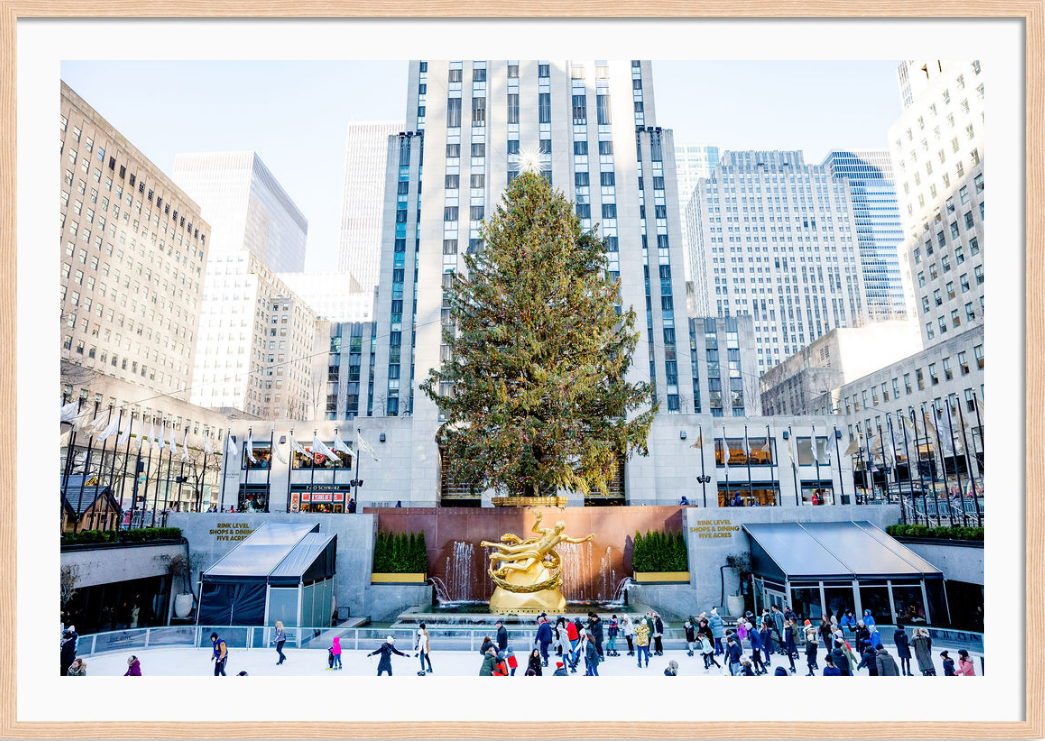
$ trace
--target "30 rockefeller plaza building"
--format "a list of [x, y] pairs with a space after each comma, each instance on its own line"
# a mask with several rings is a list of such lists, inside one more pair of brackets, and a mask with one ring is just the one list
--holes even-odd
[[[713, 508], [735, 500], [763, 506], [853, 502], [851, 462], [842, 452], [830, 417], [756, 417], [761, 408], [753, 326], [750, 317], [688, 317], [686, 310], [684, 269], [672, 131], [658, 124], [650, 61], [491, 61], [411, 61], [405, 131], [389, 137], [382, 249], [373, 339], [359, 365], [373, 368], [369, 384], [363, 381], [357, 416], [311, 424], [295, 438], [307, 440], [314, 425], [329, 444], [337, 427], [350, 445], [357, 430], [377, 449], [379, 463], [362, 458], [364, 486], [352, 492], [361, 507], [401, 503], [405, 506], [490, 506], [495, 491], [479, 492], [451, 479], [436, 439], [441, 421], [437, 405], [416, 388], [449, 353], [441, 330], [451, 321], [446, 292], [451, 273], [463, 270], [465, 251], [481, 249], [480, 226], [494, 211], [509, 181], [526, 168], [537, 170], [574, 201], [584, 229], [596, 227], [607, 244], [611, 275], [620, 278], [623, 303], [635, 307], [641, 336], [631, 370], [631, 380], [653, 381], [661, 408], [650, 434], [650, 454], [622, 460], [608, 494], [560, 492], [572, 504], [677, 504], [682, 497]], [[226, 503], [263, 481], [270, 490], [270, 509], [292, 509], [305, 503], [293, 494], [330, 483], [330, 502], [344, 502], [349, 472], [299, 470], [273, 464], [271, 472], [226, 471]], [[276, 422], [274, 436], [289, 432], [292, 424]], [[232, 427], [236, 437], [247, 434], [244, 423]]]

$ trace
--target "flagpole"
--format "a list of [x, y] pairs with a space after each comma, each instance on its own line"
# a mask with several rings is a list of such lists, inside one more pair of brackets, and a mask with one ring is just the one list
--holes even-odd
[[219, 511], [224, 512], [224, 500], [226, 487], [224, 483], [227, 470], [229, 464], [228, 455], [229, 442], [231, 437], [231, 427], [228, 426], [224, 443], [222, 457], [222, 467], [220, 468], [221, 474], [219, 480]]
[[781, 506], [781, 490], [776, 477], [777, 475], [774, 470], [774, 442], [769, 425], [767, 423], [767, 445], [769, 458], [770, 468], [771, 486], [773, 487], [774, 499], [774, 506]]
[[951, 414], [949, 399], [944, 403], [947, 411], [949, 441], [952, 455], [951, 456], [955, 471], [958, 486], [959, 500], [961, 507], [963, 526], [968, 527], [968, 516], [964, 504], [962, 481], [958, 464], [958, 459], [953, 431], [953, 420]]
[[706, 482], [705, 483], [706, 471], [704, 456], [702, 431], [702, 427], [698, 426], [698, 438], [700, 442], [700, 449], [701, 469], [702, 471], [701, 478], [703, 502], [703, 506], [707, 509]]
[[[900, 500], [902, 521], [906, 525], [906, 513], [903, 500], [902, 487], [899, 476], [899, 466], [896, 457], [896, 451], [895, 438], [893, 430], [891, 417], [887, 414], [887, 420], [890, 433], [891, 446], [893, 451], [894, 467], [894, 475], [898, 490], [898, 496]], [[908, 456], [908, 477], [910, 480], [910, 460]]]
[[752, 478], [750, 457], [750, 446], [748, 440], [748, 426], [745, 424], [744, 435], [745, 458], [748, 476], [749, 492], [749, 497], [754, 499]]
[[872, 431], [869, 428], [865, 437], [865, 443], [868, 455], [868, 461], [865, 470], [865, 505], [869, 503], [868, 500], [873, 497], [874, 489], [874, 477], [873, 472], [876, 465], [874, 461], [873, 450], [871, 446], [871, 437], [873, 437]]
[[270, 440], [270, 448], [267, 468], [266, 485], [266, 491], [265, 512], [268, 513], [271, 511], [270, 503], [271, 499], [271, 473], [275, 458], [275, 428], [273, 424]]
[[310, 491], [310, 509], [314, 510], [315, 503], [314, 478], [316, 459], [315, 441], [318, 436], [318, 429], [314, 429], [314, 440], [310, 450], [310, 458], [311, 468], [309, 493]]
[[841, 504], [841, 501], [844, 497], [844, 483], [841, 462], [841, 457], [839, 443], [839, 435], [837, 426], [833, 426], [836, 449], [836, 460], [838, 468], [839, 480], [839, 497], [833, 504]]
[[821, 491], [820, 466], [819, 457], [818, 442], [815, 430], [815, 425], [811, 425], [811, 446], [815, 465], [816, 477], [816, 491]]
[[[120, 429], [122, 426], [122, 418], [123, 408], [121, 407], [119, 411], [117, 422], [117, 428], [112, 459], [110, 465], [109, 483], [108, 487], [111, 496], [114, 489], [114, 479]], [[99, 486], [101, 477], [104, 473], [104, 467], [105, 449], [103, 444], [103, 465], [99, 475]], [[97, 512], [92, 514], [92, 523], [96, 523], [96, 518]]]
[[789, 443], [789, 457], [791, 458], [792, 466], [793, 478], [796, 496], [796, 506], [801, 506], [801, 492], [797, 475], [798, 471], [798, 463], [791, 454], [792, 451], [797, 452], [797, 445], [793, 445], [794, 439], [793, 430], [789, 424], [788, 431], [789, 435], [788, 439]]
[[[927, 487], [927, 483], [921, 468], [921, 450], [919, 444], [920, 437], [917, 426], [917, 412], [911, 407], [911, 420], [914, 427], [915, 446], [918, 462], [920, 485], [922, 490], [923, 506], [927, 526], [929, 522]], [[930, 459], [929, 466], [930, 481], [935, 485], [935, 480], [933, 476], [933, 471], [934, 461]], [[928, 437], [926, 432], [927, 443], [928, 445]]]
[[[909, 491], [911, 495], [912, 505], [912, 510], [915, 521], [917, 520], [916, 509], [915, 505], [916, 501], [916, 496], [913, 487], [913, 481], [912, 460], [910, 454], [906, 429], [906, 420], [902, 413], [899, 417], [899, 422], [904, 441], [905, 449], [905, 453], [908, 463], [908, 473]], [[919, 476], [920, 488], [924, 494], [924, 485], [922, 480], [920, 460], [915, 462]]]
[[168, 472], [164, 496], [163, 511], [160, 513], [163, 518], [163, 526], [166, 526], [166, 513], [171, 491], [171, 478], [173, 450], [175, 445], [174, 434], [174, 427], [172, 423], [172, 436], [168, 450]]
[[[127, 440], [125, 446], [125, 458], [121, 475], [120, 485], [119, 504], [121, 511], [120, 516], [117, 521], [117, 531], [119, 531], [122, 520], [122, 516], [124, 508], [123, 498], [123, 494], [125, 486], [127, 466], [129, 462], [130, 456], [129, 448], [133, 432], [134, 414], [132, 409], [130, 416]], [[135, 470], [135, 477], [138, 475]]]
[[[75, 513], [74, 532], [79, 532], [83, 497], [85, 484], [88, 477], [90, 468], [91, 456], [93, 449], [93, 442], [95, 435], [91, 434], [89, 438], [89, 444], [85, 459], [78, 500], [78, 506]], [[110, 417], [111, 415], [111, 406], [110, 408]]]
[[[947, 481], [947, 470], [943, 447], [939, 431], [936, 427], [937, 422], [941, 421], [936, 416], [937, 409], [934, 403], [930, 407], [934, 413], [931, 415], [935, 441], [933, 442], [934, 458], [938, 456], [942, 469], [941, 480], [944, 490], [944, 496], [948, 506], [949, 521], [952, 527], [955, 525], [955, 518], [950, 503]], [[934, 497], [936, 501], [937, 512], [939, 516], [939, 493], [934, 484]], [[929, 439], [928, 430], [929, 420], [925, 413], [923, 407], [923, 417], [925, 420], [926, 427], [925, 427], [927, 440]]]
[[725, 429], [723, 427], [724, 469], [725, 467], [726, 489], [726, 496], [727, 506], [733, 506], [732, 503], [729, 480], [729, 467], [730, 451]]
[[[296, 444], [294, 436], [294, 428], [291, 428], [289, 435], [291, 443], [290, 448], [289, 466], [288, 475], [288, 485], [286, 503], [286, 510], [288, 514], [291, 510], [291, 481], [293, 477], [294, 464], [296, 452], [294, 448]], [[299, 504], [299, 512], [300, 510], [300, 502]]]
[[[203, 464], [198, 489], [196, 496], [197, 502], [197, 513], [202, 513], [202, 496], [205, 483], [207, 469], [208, 455], [206, 448], [207, 448], [207, 442], [205, 441]], [[205, 436], [209, 438], [209, 434]]]
[[[160, 451], [157, 469], [157, 480], [155, 490], [150, 522], [150, 527], [155, 527], [156, 508], [158, 503], [160, 482], [159, 480], [162, 475], [162, 448]], [[165, 422], [161, 414], [161, 435], [160, 439], [162, 440], [164, 436], [164, 428]], [[150, 446], [150, 458], [149, 463], [151, 472], [151, 454], [152, 446]]]
[[[985, 451], [984, 440], [984, 429], [980, 413], [980, 403], [974, 391], [973, 393], [974, 409], [976, 414], [978, 430], [980, 435], [981, 451]], [[981, 478], [983, 475], [983, 468], [977, 456], [977, 463]], [[974, 455], [976, 454], [974, 449]]]
[[[134, 477], [134, 483], [132, 489], [132, 505], [130, 514], [130, 518], [128, 522], [128, 529], [132, 529], [134, 512], [136, 511], [137, 495], [139, 484], [139, 477], [141, 460], [142, 446], [142, 442], [144, 438], [144, 413], [142, 416], [142, 424], [143, 434], [139, 436], [137, 456], [136, 463], [133, 475]], [[145, 507], [145, 502], [143, 498], [143, 511]]]
[[360, 451], [359, 439], [361, 434], [361, 428], [357, 427], [357, 438], [355, 450], [355, 462], [356, 466], [354, 478], [355, 483], [353, 496], [358, 510], [358, 492], [360, 481], [361, 462], [362, 458]]
[[[106, 454], [106, 440], [101, 440], [102, 448], [102, 453], [98, 471], [97, 482], [95, 489], [96, 496], [101, 486], [101, 480], [104, 473]], [[101, 432], [105, 432], [111, 424], [111, 420], [113, 409], [113, 405], [109, 404], [109, 412], [106, 421], [106, 426]], [[92, 522], [95, 522], [94, 517], [92, 517]]]
[[982, 526], [982, 514], [980, 510], [975, 483], [975, 479], [972, 474], [971, 461], [969, 454], [969, 448], [967, 438], [965, 432], [965, 425], [963, 411], [960, 402], [958, 407], [960, 422], [962, 429], [962, 434], [967, 463], [970, 467], [970, 484], [972, 489], [975, 506], [979, 525]]
[[[936, 461], [935, 451], [930, 453], [930, 478], [932, 485], [934, 502], [936, 509], [938, 524], [942, 524], [940, 517], [937, 486], [935, 467]], [[928, 421], [925, 416], [925, 408], [923, 403], [919, 408], [921, 413], [927, 448], [933, 448], [931, 439], [928, 434]], [[949, 511], [949, 520], [952, 527], [954, 524], [953, 517]], [[915, 433], [918, 440], [917, 421], [916, 423]], [[926, 508], [927, 525], [929, 513]]]
[[188, 427], [187, 420], [184, 429], [182, 449], [178, 480], [179, 485], [178, 496], [178, 502], [179, 512], [182, 503], [181, 496], [182, 490], [182, 486], [184, 479], [184, 470], [185, 460], [188, 455], [187, 439]]
[[67, 457], [62, 485], [62, 492], [63, 498], [66, 497], [68, 481], [72, 469], [72, 465], [75, 457], [75, 450], [76, 430], [77, 428], [76, 421], [79, 417], [81, 407], [84, 398], [79, 397], [77, 401], [77, 414], [72, 423], [70, 423], [71, 428], [69, 445], [67, 449]]

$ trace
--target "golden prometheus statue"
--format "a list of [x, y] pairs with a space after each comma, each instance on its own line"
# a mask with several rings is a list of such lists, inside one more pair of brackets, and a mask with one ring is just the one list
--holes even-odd
[[559, 519], [553, 528], [541, 528], [542, 512], [534, 511], [535, 521], [531, 531], [538, 536], [524, 540], [513, 534], [502, 535], [500, 542], [481, 541], [482, 546], [496, 549], [490, 556], [489, 575], [497, 586], [490, 600], [491, 613], [523, 612], [527, 613], [552, 612], [564, 612], [567, 603], [561, 591], [562, 579], [562, 559], [554, 549], [560, 542], [581, 543], [594, 540], [594, 534], [580, 539], [564, 536], [565, 522]]

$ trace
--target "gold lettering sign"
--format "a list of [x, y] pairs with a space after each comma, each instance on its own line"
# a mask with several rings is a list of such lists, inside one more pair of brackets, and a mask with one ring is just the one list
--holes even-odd
[[229, 541], [239, 541], [243, 540], [253, 532], [252, 528], [246, 523], [218, 523], [215, 528], [209, 529], [209, 534], [214, 536], [216, 542]]
[[697, 522], [689, 528], [690, 532], [696, 534], [699, 539], [707, 539], [732, 538], [736, 532], [740, 531], [740, 526], [734, 525], [730, 520], [703, 520]]

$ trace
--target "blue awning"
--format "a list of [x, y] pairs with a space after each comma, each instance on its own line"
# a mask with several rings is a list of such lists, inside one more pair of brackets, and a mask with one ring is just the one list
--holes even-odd
[[749, 524], [744, 527], [752, 542], [753, 565], [756, 573], [791, 580], [835, 580], [907, 578], [943, 578], [940, 570], [883, 531], [865, 521]]

